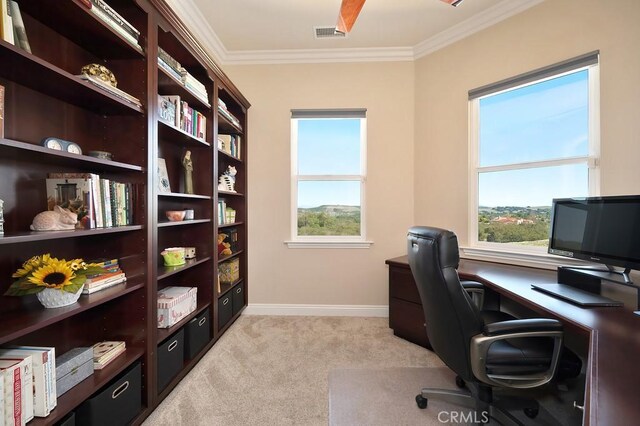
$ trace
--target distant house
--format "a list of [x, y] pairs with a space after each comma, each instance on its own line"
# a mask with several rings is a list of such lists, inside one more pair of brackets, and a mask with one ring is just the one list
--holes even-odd
[[510, 217], [499, 216], [497, 217], [492, 219], [491, 222], [495, 223], [510, 224], [515, 224], [519, 225], [524, 224], [533, 224], [534, 222], [533, 220], [527, 219], [518, 218]]

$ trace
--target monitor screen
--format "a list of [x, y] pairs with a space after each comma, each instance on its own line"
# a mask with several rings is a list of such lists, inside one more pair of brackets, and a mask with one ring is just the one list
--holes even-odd
[[640, 196], [630, 196], [593, 197], [570, 199], [554, 199], [551, 214], [551, 222], [549, 246], [549, 253], [616, 266], [634, 269], [640, 269]]

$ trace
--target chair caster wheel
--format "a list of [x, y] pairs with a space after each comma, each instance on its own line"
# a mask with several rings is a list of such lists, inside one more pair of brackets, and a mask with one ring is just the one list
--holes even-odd
[[535, 407], [537, 408], [525, 408], [523, 411], [526, 416], [532, 419], [536, 418], [539, 413], [539, 408]]
[[420, 394], [418, 395], [417, 395], [415, 399], [417, 404], [420, 409], [426, 409], [428, 405], [428, 399], [421, 396], [423, 395]]
[[465, 382], [460, 376], [456, 376], [455, 381], [456, 386], [461, 389], [466, 387], [466, 383]]

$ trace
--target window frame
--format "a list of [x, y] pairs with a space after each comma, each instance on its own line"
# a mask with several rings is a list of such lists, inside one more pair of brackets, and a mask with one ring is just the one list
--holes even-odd
[[[468, 219], [468, 247], [463, 248], [463, 253], [471, 257], [481, 258], [486, 257], [495, 258], [512, 263], [527, 264], [539, 262], [548, 263], [554, 256], [547, 254], [547, 249], [542, 247], [508, 245], [503, 243], [478, 241], [479, 178], [481, 173], [512, 170], [518, 170], [575, 164], [586, 164], [588, 169], [588, 196], [600, 195], [600, 104], [598, 51], [589, 54], [526, 74], [530, 75], [541, 74], [539, 78], [513, 77], [514, 82], [521, 80], [520, 84], [509, 85], [509, 80], [504, 80], [495, 84], [496, 90], [491, 92], [489, 86], [476, 90], [480, 95], [473, 95], [471, 90], [469, 97], [469, 155], [468, 176], [469, 180]], [[479, 166], [480, 138], [480, 100], [484, 98], [578, 72], [588, 70], [588, 111], [589, 116], [588, 131], [588, 155], [566, 158], [505, 164], [497, 166]], [[565, 66], [563, 64], [579, 63], [581, 58], [595, 55], [596, 61], [591, 63]]]
[[[366, 208], [367, 148], [367, 124], [366, 109], [324, 109], [320, 110], [292, 110], [291, 124], [291, 207], [290, 211], [291, 233], [291, 240], [284, 242], [291, 248], [367, 248], [373, 243], [366, 240]], [[298, 173], [298, 123], [302, 120], [310, 120], [317, 120], [358, 119], [360, 123], [360, 174], [308, 174], [302, 175]], [[360, 183], [360, 235], [355, 236], [323, 235], [314, 236], [298, 235], [298, 184], [305, 181], [318, 181], [331, 182], [348, 181]]]

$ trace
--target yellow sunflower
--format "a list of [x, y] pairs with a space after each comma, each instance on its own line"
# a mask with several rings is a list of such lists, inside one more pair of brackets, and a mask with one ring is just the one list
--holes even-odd
[[74, 272], [68, 264], [64, 261], [52, 260], [48, 263], [50, 264], [41, 267], [33, 272], [28, 279], [29, 282], [38, 286], [49, 288], [60, 289], [71, 284], [72, 279], [75, 278]]

